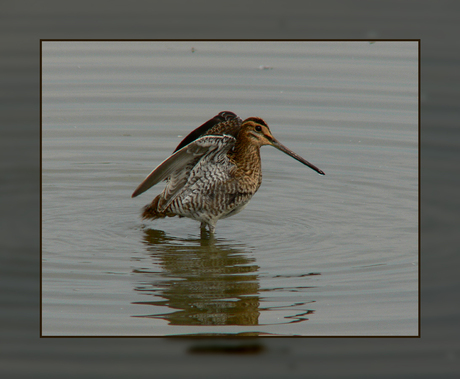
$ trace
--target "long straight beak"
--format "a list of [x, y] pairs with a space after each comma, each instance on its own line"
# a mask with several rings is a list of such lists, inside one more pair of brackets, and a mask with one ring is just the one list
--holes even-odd
[[286, 147], [274, 138], [272, 137], [270, 142], [272, 146], [285, 153], [300, 162], [309, 167], [317, 172], [322, 175], [326, 174], [320, 169], [303, 158]]

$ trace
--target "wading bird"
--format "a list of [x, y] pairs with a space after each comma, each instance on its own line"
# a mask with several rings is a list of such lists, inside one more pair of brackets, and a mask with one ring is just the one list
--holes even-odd
[[219, 219], [231, 216], [241, 211], [260, 187], [262, 180], [260, 147], [269, 144], [323, 175], [324, 172], [283, 145], [274, 138], [267, 124], [261, 118], [253, 117], [243, 120], [231, 112], [225, 111], [220, 113], [190, 133], [177, 147], [174, 153], [152, 171], [133, 193], [131, 197], [136, 197], [161, 181], [166, 180], [167, 184], [162, 193], [155, 197], [151, 204], [144, 207], [142, 215], [144, 219], [153, 219], [177, 216], [190, 218], [201, 222], [201, 229], [214, 233], [216, 224]]

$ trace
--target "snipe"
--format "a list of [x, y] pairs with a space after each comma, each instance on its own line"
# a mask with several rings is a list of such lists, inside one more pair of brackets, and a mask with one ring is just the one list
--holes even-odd
[[243, 209], [261, 185], [262, 178], [260, 152], [260, 146], [271, 145], [289, 155], [322, 175], [324, 172], [284, 146], [274, 138], [267, 124], [261, 118], [253, 117], [243, 120], [231, 112], [221, 112], [192, 132], [179, 144], [173, 154], [152, 171], [133, 193], [131, 197], [136, 197], [161, 181], [167, 180], [166, 188], [152, 202], [143, 209], [143, 219], [152, 219], [177, 216], [190, 218], [201, 222], [202, 231], [207, 225], [209, 232], [214, 233], [216, 222], [220, 219], [234, 215]]

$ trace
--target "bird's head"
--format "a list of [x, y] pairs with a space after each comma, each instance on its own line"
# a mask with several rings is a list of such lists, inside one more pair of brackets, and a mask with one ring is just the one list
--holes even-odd
[[280, 143], [272, 134], [268, 126], [264, 120], [257, 117], [251, 117], [243, 121], [240, 132], [249, 143], [257, 145], [257, 146], [270, 145], [274, 147], [295, 159], [309, 167], [324, 176], [324, 172]]

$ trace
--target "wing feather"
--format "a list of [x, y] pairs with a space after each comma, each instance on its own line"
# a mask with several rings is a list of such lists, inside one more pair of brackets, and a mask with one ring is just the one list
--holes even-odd
[[168, 184], [164, 192], [164, 200], [168, 201], [187, 183], [190, 173], [198, 162], [212, 152], [217, 150], [219, 155], [226, 154], [234, 145], [236, 140], [234, 137], [226, 135], [218, 136], [210, 135], [199, 138], [177, 151], [157, 166], [144, 180], [136, 189], [131, 196], [136, 197], [164, 179], [169, 178]]

